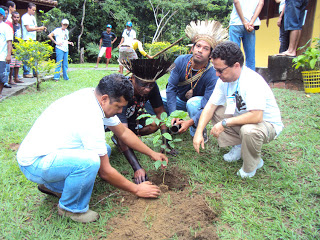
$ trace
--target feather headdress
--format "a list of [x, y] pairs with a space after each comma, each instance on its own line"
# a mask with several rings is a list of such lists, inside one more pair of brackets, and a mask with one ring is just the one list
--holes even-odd
[[170, 71], [174, 68], [174, 64], [161, 58], [159, 59], [139, 59], [123, 60], [122, 59], [121, 64], [137, 78], [142, 81], [149, 82], [154, 82], [165, 74]]
[[221, 42], [227, 39], [228, 35], [228, 33], [226, 29], [224, 29], [220, 23], [214, 20], [210, 20], [201, 21], [199, 20], [196, 22], [193, 21], [186, 27], [185, 32], [188, 38], [194, 43], [198, 42], [199, 40], [203, 40], [210, 44], [211, 47], [214, 48]]

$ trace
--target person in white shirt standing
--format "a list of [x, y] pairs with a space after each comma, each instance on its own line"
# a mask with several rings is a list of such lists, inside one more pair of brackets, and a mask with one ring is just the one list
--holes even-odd
[[[32, 3], [29, 3], [28, 6], [27, 13], [24, 14], [21, 19], [22, 24], [22, 28], [23, 40], [27, 40], [31, 39], [35, 41], [36, 41], [36, 33], [38, 32], [45, 31], [48, 29], [44, 26], [38, 27], [37, 25], [36, 18], [34, 17], [36, 10], [36, 5]], [[24, 77], [29, 78], [34, 77], [30, 73], [30, 69], [24, 63], [23, 70], [24, 70], [23, 75]], [[36, 75], [35, 71], [33, 75]]]
[[229, 39], [234, 42], [240, 47], [242, 41], [245, 54], [246, 62], [246, 66], [251, 69], [255, 71], [255, 30], [259, 29], [260, 22], [259, 15], [261, 11], [264, 4], [264, 0], [234, 0], [233, 10], [230, 16]]
[[6, 64], [9, 64], [11, 60], [11, 55], [12, 45], [13, 35], [12, 31], [3, 21], [4, 18], [6, 14], [4, 10], [0, 7], [0, 99], [3, 98], [1, 94], [4, 86], [4, 83], [6, 83]]
[[235, 43], [230, 41], [225, 41], [217, 46], [213, 51], [212, 56], [214, 67], [219, 78], [212, 94], [200, 117], [198, 125], [193, 141], [194, 148], [199, 153], [200, 144], [204, 150], [204, 142], [202, 134], [203, 130], [211, 119], [213, 124], [210, 134], [217, 138], [218, 143], [220, 147], [233, 146], [229, 153], [224, 155], [223, 159], [228, 162], [233, 162], [243, 158], [243, 164], [238, 173], [242, 178], [247, 177], [253, 177], [258, 169], [264, 165], [261, 154], [262, 145], [268, 143], [274, 139], [279, 135], [283, 128], [280, 111], [272, 91], [266, 82], [259, 74], [243, 65], [244, 57], [239, 46]]
[[130, 47], [132, 44], [133, 40], [137, 39], [135, 30], [132, 29], [132, 21], [131, 23], [130, 21], [126, 23], [126, 29], [124, 29], [121, 40], [118, 46], [119, 50], [119, 71], [122, 75], [123, 71], [123, 67], [120, 62], [120, 59], [123, 59], [122, 55], [128, 52], [131, 52], [131, 57], [128, 58], [131, 59], [136, 59], [138, 58], [134, 50]]
[[69, 22], [67, 19], [63, 19], [61, 23], [62, 27], [61, 28], [57, 28], [48, 35], [48, 36], [56, 45], [56, 63], [58, 63], [54, 76], [54, 81], [58, 81], [60, 77], [61, 64], [62, 66], [63, 72], [63, 76], [64, 80], [69, 80], [69, 78], [67, 74], [68, 64], [68, 45], [70, 45], [74, 46], [73, 42], [69, 42], [69, 32], [67, 29]]

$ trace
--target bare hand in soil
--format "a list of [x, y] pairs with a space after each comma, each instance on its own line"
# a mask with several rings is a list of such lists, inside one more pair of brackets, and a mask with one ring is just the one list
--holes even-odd
[[152, 185], [152, 183], [148, 181], [147, 181], [137, 185], [137, 190], [136, 195], [140, 197], [147, 198], [157, 198], [160, 194], [161, 192], [159, 187], [155, 185]]
[[146, 173], [144, 169], [140, 169], [134, 172], [134, 180], [136, 184], [139, 184], [146, 181]]

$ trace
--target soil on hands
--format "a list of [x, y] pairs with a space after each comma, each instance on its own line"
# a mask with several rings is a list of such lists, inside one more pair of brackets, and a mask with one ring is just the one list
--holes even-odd
[[[123, 207], [128, 207], [128, 212], [122, 215], [119, 215], [111, 219], [108, 223], [107, 230], [111, 232], [108, 236], [108, 239], [146, 239], [150, 240], [157, 239], [166, 239], [170, 238], [182, 240], [187, 239], [218, 239], [217, 233], [213, 223], [217, 220], [217, 212], [209, 206], [205, 199], [206, 194], [192, 190], [188, 183], [188, 179], [185, 174], [180, 171], [176, 166], [166, 170], [165, 186], [160, 187], [165, 190], [158, 199], [146, 199], [138, 198], [130, 193], [122, 192], [118, 199], [114, 199]], [[148, 174], [150, 181], [159, 186], [162, 184], [163, 171], [149, 171]], [[219, 198], [219, 196], [213, 196], [211, 193], [209, 197]]]

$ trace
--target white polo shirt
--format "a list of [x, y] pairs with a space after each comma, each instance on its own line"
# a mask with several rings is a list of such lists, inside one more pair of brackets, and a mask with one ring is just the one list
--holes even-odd
[[100, 156], [107, 154], [104, 125], [109, 126], [114, 126], [120, 124], [120, 120], [117, 116], [106, 118], [99, 103], [95, 96], [93, 88], [86, 88], [73, 93], [62, 98], [51, 104], [39, 117], [22, 143], [18, 151], [17, 156], [18, 163], [22, 166], [29, 166], [40, 156], [44, 156], [61, 149], [85, 149], [93, 151]]

